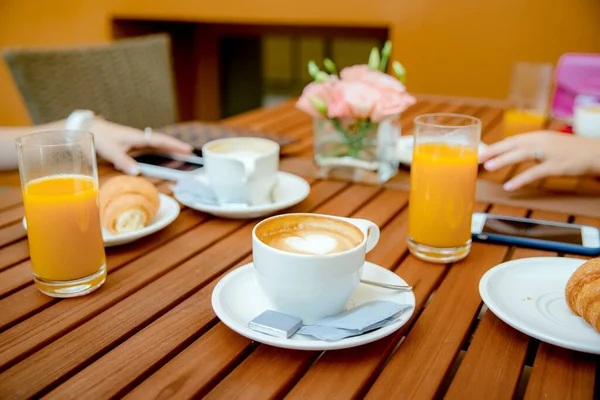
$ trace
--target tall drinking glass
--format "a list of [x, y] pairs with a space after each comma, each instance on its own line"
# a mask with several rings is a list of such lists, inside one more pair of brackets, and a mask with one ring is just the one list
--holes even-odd
[[432, 262], [444, 263], [457, 261], [467, 256], [471, 245], [471, 221], [475, 200], [475, 193], [478, 165], [478, 148], [481, 132], [481, 121], [475, 117], [453, 114], [428, 114], [415, 117], [414, 147], [411, 174], [409, 209], [409, 233], [408, 244], [410, 252], [421, 259]]
[[25, 135], [16, 140], [20, 175], [34, 283], [42, 293], [54, 297], [72, 297], [87, 294], [101, 286], [106, 278], [105, 254], [99, 217], [97, 168], [92, 133], [80, 131], [52, 131]]
[[510, 105], [508, 109], [504, 111], [504, 136], [511, 136], [522, 133], [543, 129], [547, 118], [549, 100], [552, 83], [553, 66], [548, 63], [539, 63], [519, 62], [514, 64], [512, 71], [511, 76], [508, 100]]

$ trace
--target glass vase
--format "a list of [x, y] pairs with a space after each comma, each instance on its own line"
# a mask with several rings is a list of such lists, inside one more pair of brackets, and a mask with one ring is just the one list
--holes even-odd
[[385, 182], [397, 173], [399, 163], [396, 153], [396, 144], [400, 134], [400, 126], [395, 117], [377, 123], [362, 119], [352, 119], [346, 120], [314, 118], [314, 156], [319, 178], [326, 178], [373, 184], [380, 184]]

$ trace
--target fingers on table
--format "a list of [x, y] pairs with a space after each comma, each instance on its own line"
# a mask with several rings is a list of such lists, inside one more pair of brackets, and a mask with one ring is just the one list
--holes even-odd
[[504, 185], [505, 190], [514, 190], [533, 182], [538, 180], [549, 176], [554, 175], [554, 168], [552, 163], [548, 162], [544, 162], [528, 169], [518, 175], [512, 179]]
[[530, 149], [526, 148], [514, 148], [498, 155], [493, 158], [486, 161], [484, 166], [488, 170], [493, 171], [501, 168], [506, 166], [532, 159], [534, 158], [534, 153]]
[[161, 133], [154, 133], [150, 135], [137, 135], [131, 140], [131, 144], [136, 147], [150, 147], [167, 151], [182, 153], [188, 153], [192, 151], [192, 146], [177, 139]]

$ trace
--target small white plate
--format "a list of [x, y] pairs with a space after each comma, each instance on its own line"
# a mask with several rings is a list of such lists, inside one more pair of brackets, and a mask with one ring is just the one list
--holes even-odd
[[[250, 219], [268, 216], [297, 204], [306, 198], [310, 192], [310, 185], [302, 178], [296, 175], [290, 173], [279, 171], [277, 174], [277, 182], [272, 195], [274, 199], [273, 203], [255, 206], [240, 207], [235, 205], [213, 205], [195, 201], [190, 201], [185, 197], [174, 194], [175, 198], [181, 203], [190, 208], [205, 212], [219, 217], [237, 219]], [[202, 170], [193, 178], [209, 186], [206, 176]]]
[[[402, 314], [397, 322], [369, 333], [336, 341], [323, 341], [308, 336], [296, 334], [287, 339], [270, 336], [248, 328], [248, 323], [257, 316], [268, 309], [267, 301], [255, 277], [255, 270], [253, 264], [249, 263], [231, 272], [219, 281], [212, 293], [212, 305], [215, 312], [222, 322], [239, 334], [255, 341], [277, 347], [302, 350], [333, 350], [353, 347], [366, 344], [387, 336], [396, 331], [408, 321], [414, 312], [415, 298], [412, 292], [399, 291], [361, 284], [349, 300], [348, 307], [352, 308], [364, 303], [378, 300], [393, 301], [414, 306], [410, 310]], [[369, 262], [365, 262], [362, 278], [375, 281], [398, 285], [408, 285], [405, 281], [391, 271]]]
[[584, 319], [572, 313], [566, 303], [564, 291], [568, 280], [575, 270], [584, 262], [583, 260], [557, 257], [540, 257], [521, 259], [507, 262], [490, 269], [482, 278], [479, 285], [480, 294], [487, 307], [498, 317], [512, 327], [530, 336], [551, 344], [569, 349], [600, 355], [600, 333], [596, 332]]
[[[407, 165], [411, 165], [412, 161], [413, 153], [414, 140], [412, 135], [406, 135], [399, 138], [396, 145], [396, 155], [401, 163]], [[480, 153], [488, 147], [488, 145], [480, 141], [478, 151]]]
[[[121, 245], [129, 243], [154, 233], [164, 228], [170, 224], [176, 219], [180, 212], [179, 204], [171, 197], [163, 194], [159, 194], [160, 206], [157, 214], [151, 224], [139, 230], [133, 232], [118, 234], [113, 234], [104, 229], [102, 230], [102, 234], [105, 247], [109, 247]], [[23, 218], [23, 225], [26, 231], [27, 229], [27, 224], [25, 218]]]

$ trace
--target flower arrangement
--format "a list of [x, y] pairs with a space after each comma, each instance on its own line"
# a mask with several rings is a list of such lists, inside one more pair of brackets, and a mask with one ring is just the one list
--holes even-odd
[[414, 97], [407, 93], [405, 86], [406, 76], [405, 70], [399, 62], [393, 61], [392, 68], [396, 77], [386, 74], [392, 47], [391, 41], [387, 41], [380, 52], [378, 48], [373, 48], [369, 57], [368, 64], [352, 66], [342, 69], [338, 75], [336, 66], [331, 59], [325, 59], [323, 65], [325, 70], [321, 70], [314, 61], [309, 62], [308, 71], [314, 81], [307, 85], [296, 104], [297, 108], [318, 119], [327, 119], [341, 137], [343, 146], [337, 146], [335, 151], [329, 156], [344, 157], [342, 156], [358, 157], [365, 146], [364, 140], [378, 130], [377, 125], [383, 121], [397, 118], [399, 114], [415, 102]]

